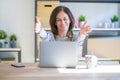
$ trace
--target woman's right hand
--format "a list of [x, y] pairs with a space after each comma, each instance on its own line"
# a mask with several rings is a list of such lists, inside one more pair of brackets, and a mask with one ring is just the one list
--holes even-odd
[[35, 20], [36, 20], [35, 23], [34, 29], [35, 33], [40, 33], [41, 28], [41, 24], [39, 19], [36, 15]]

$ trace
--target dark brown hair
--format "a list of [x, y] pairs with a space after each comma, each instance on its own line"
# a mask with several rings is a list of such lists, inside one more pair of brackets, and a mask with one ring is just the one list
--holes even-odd
[[51, 27], [51, 30], [56, 40], [56, 36], [58, 35], [58, 30], [56, 24], [55, 26], [56, 21], [56, 17], [57, 15], [60, 11], [64, 11], [68, 16], [70, 20], [70, 22], [71, 22], [68, 30], [67, 35], [68, 38], [72, 38], [73, 36], [72, 28], [73, 29], [75, 25], [75, 20], [72, 13], [67, 7], [63, 6], [58, 6], [52, 11], [49, 22]]

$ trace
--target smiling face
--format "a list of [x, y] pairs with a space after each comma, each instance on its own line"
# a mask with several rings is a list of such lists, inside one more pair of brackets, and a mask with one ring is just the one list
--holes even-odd
[[69, 28], [70, 24], [70, 20], [68, 16], [64, 11], [60, 11], [57, 15], [56, 17], [56, 21], [55, 25], [56, 25], [58, 30], [60, 33], [63, 32], [67, 32]]
[[59, 35], [63, 36], [61, 35], [65, 36], [70, 37], [73, 35], [72, 29], [74, 28], [75, 22], [74, 18], [71, 12], [67, 7], [63, 6], [57, 6], [52, 12], [50, 16], [49, 22], [50, 24], [51, 30], [55, 38], [57, 37], [55, 36], [61, 36]]

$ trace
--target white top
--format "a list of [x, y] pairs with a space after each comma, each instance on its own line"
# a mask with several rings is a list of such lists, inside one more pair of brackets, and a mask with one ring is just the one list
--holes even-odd
[[[66, 37], [58, 37], [56, 40], [54, 37], [52, 33], [50, 32], [45, 31], [42, 27], [39, 34], [39, 35], [43, 41], [68, 41], [68, 38]], [[73, 37], [72, 41], [78, 42], [81, 47], [84, 41], [85, 37], [81, 38], [78, 36], [79, 32], [78, 34], [74, 34]]]

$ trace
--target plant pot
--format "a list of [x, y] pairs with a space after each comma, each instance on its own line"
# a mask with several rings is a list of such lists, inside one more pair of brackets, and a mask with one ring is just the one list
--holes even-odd
[[3, 44], [1, 42], [0, 44], [0, 48], [2, 48]]
[[10, 41], [10, 47], [12, 48], [16, 48], [16, 41]]
[[5, 39], [0, 39], [0, 44], [1, 42], [0, 47], [1, 48], [3, 48], [4, 43]]
[[119, 22], [113, 22], [111, 25], [112, 28], [119, 28]]
[[9, 44], [7, 43], [8, 44], [4, 44], [4, 48], [9, 48]]

